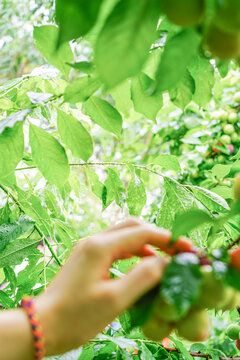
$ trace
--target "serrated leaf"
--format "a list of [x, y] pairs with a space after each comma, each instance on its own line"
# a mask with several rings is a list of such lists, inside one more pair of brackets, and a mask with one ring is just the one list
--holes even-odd
[[147, 90], [154, 84], [154, 81], [144, 73], [140, 73], [137, 77], [132, 79], [131, 84], [131, 98], [133, 102], [135, 111], [141, 113], [151, 120], [155, 121], [158, 112], [161, 108], [163, 104], [162, 94], [149, 95]]
[[8, 244], [16, 239], [21, 236], [28, 231], [34, 226], [34, 221], [30, 219], [23, 216], [18, 219], [18, 221], [8, 224], [4, 224], [0, 226], [0, 252], [5, 249]]
[[188, 187], [190, 188], [194, 195], [205, 207], [211, 211], [224, 212], [225, 212], [230, 209], [227, 203], [222, 197], [207, 189], [197, 186], [189, 185]]
[[86, 168], [85, 170], [92, 190], [95, 195], [99, 198], [102, 199], [103, 188], [104, 186], [103, 184], [99, 179], [98, 175], [90, 168]]
[[196, 255], [188, 253], [182, 253], [174, 257], [171, 262], [167, 267], [165, 271], [160, 289], [160, 293], [167, 302], [172, 305], [178, 310], [180, 315], [184, 316], [192, 305], [196, 302], [199, 294], [201, 281], [202, 277], [199, 266], [199, 261]]
[[188, 69], [194, 79], [195, 83], [195, 92], [192, 99], [200, 106], [204, 106], [208, 104], [212, 97], [212, 89], [214, 85], [215, 81], [214, 76], [214, 69], [209, 60], [208, 59], [198, 56], [193, 59], [191, 64], [189, 65]]
[[12, 299], [2, 290], [0, 290], [0, 302], [2, 305], [2, 306], [6, 308], [10, 308], [14, 306], [14, 303]]
[[180, 352], [186, 360], [194, 360], [194, 359], [189, 352], [185, 347], [183, 343], [180, 341], [171, 337], [171, 339], [175, 345], [176, 347]]
[[70, 45], [66, 43], [61, 45], [59, 49], [56, 48], [59, 34], [59, 28], [53, 25], [43, 25], [34, 27], [33, 36], [36, 42], [36, 47], [40, 52], [47, 60], [51, 64], [57, 68], [67, 77], [68, 77], [70, 71], [70, 67], [65, 62], [73, 62], [73, 54]]
[[187, 235], [189, 231], [190, 231], [203, 224], [208, 223], [212, 223], [213, 221], [212, 217], [209, 214], [202, 210], [198, 209], [192, 209], [190, 210], [185, 212], [177, 216], [173, 224], [172, 235], [172, 239], [175, 240], [180, 236], [183, 235]]
[[0, 178], [3, 179], [12, 174], [18, 164], [22, 158], [24, 149], [23, 122], [16, 122], [12, 128], [6, 127], [3, 131], [0, 136]]
[[140, 358], [142, 360], [155, 360], [155, 357], [154, 356], [147, 347], [144, 343], [143, 343], [141, 347], [141, 351]]
[[88, 0], [87, 4], [83, 1], [73, 0], [70, 2], [63, 0], [56, 0], [56, 20], [59, 25], [60, 30], [58, 44], [60, 44], [63, 42], [78, 38], [84, 35], [89, 31], [96, 21], [102, 0]]
[[104, 129], [113, 133], [117, 136], [120, 137], [122, 129], [122, 117], [118, 111], [108, 102], [104, 100], [94, 96], [93, 96], [89, 98], [85, 104], [85, 113], [95, 122]]
[[185, 74], [184, 74], [182, 79], [178, 83], [177, 87], [172, 88], [169, 92], [170, 97], [172, 102], [177, 106], [184, 110], [187, 105], [191, 102], [193, 95], [195, 91], [195, 82], [193, 78], [188, 70], [186, 70]]
[[176, 156], [167, 154], [161, 154], [154, 158], [152, 162], [152, 163], [156, 165], [158, 165], [164, 168], [164, 169], [173, 170], [177, 172], [181, 172], [181, 168], [178, 160]]
[[58, 130], [61, 138], [63, 142], [71, 151], [73, 155], [86, 161], [92, 156], [93, 150], [93, 146], [92, 139], [90, 135], [83, 125], [75, 118], [71, 115], [64, 112], [58, 109], [57, 112], [57, 120]]
[[108, 88], [113, 87], [128, 77], [133, 76], [139, 72], [147, 58], [150, 47], [157, 36], [156, 29], [159, 13], [159, 3], [155, 0], [151, 1], [145, 0], [141, 0], [137, 2], [134, 0], [119, 1], [107, 19], [103, 28], [98, 37], [95, 48], [96, 62], [96, 67], [101, 77]]
[[44, 130], [30, 123], [29, 142], [31, 147], [33, 160], [44, 177], [51, 183], [56, 185], [60, 187], [64, 185], [68, 178], [70, 170], [67, 157], [64, 149], [60, 143], [51, 135]]
[[57, 217], [59, 217], [61, 213], [61, 211], [58, 205], [57, 200], [55, 196], [50, 190], [46, 189], [45, 190], [44, 195], [45, 198], [45, 202], [49, 210]]
[[167, 40], [166, 45], [165, 43], [164, 51], [161, 57], [160, 63], [156, 73], [156, 82], [152, 93], [160, 93], [164, 91], [169, 90], [176, 86], [186, 73], [187, 66], [190, 64], [197, 53], [201, 38], [195, 29], [191, 28], [183, 30]]
[[96, 92], [101, 85], [101, 83], [98, 78], [86, 76], [84, 76], [75, 80], [66, 87], [64, 95], [64, 102], [68, 102], [73, 104], [86, 101], [92, 94]]
[[38, 256], [39, 258], [43, 255], [41, 253], [36, 247], [39, 242], [39, 240], [35, 240], [27, 238], [21, 238], [7, 245], [7, 247], [1, 252], [0, 257], [0, 267], [10, 266], [14, 266], [22, 263], [22, 261], [30, 255], [33, 256]]
[[0, 121], [0, 133], [1, 135], [5, 128], [13, 128], [16, 123], [16, 122], [23, 121], [24, 121], [26, 116], [30, 113], [31, 113], [32, 109], [25, 109], [11, 115], [7, 117], [3, 120]]
[[[121, 207], [123, 206], [126, 198], [126, 193], [125, 188], [120, 178], [120, 176], [119, 172], [116, 167], [115, 169], [109, 168], [108, 171], [108, 177], [106, 181], [104, 183], [104, 187], [106, 191], [105, 197], [104, 198], [102, 194], [103, 204], [103, 208], [106, 209], [111, 203], [111, 202], [115, 200], [117, 205]], [[104, 193], [104, 188], [103, 191]]]
[[92, 63], [85, 61], [80, 61], [82, 62], [72, 63], [67, 63], [69, 66], [73, 68], [77, 71], [87, 74], [91, 74], [93, 71], [94, 67]]
[[145, 204], [147, 199], [144, 184], [140, 178], [134, 173], [127, 189], [127, 203], [130, 215], [138, 216], [140, 215]]

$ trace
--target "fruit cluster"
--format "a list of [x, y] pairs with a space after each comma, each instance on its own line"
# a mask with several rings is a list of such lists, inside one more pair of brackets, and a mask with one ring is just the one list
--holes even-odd
[[[197, 300], [185, 314], [180, 314], [174, 305], [168, 303], [161, 294], [156, 300], [153, 312], [149, 320], [144, 325], [142, 329], [146, 337], [155, 341], [159, 341], [169, 336], [173, 330], [177, 331], [179, 336], [193, 342], [202, 341], [206, 340], [209, 336], [210, 330], [210, 323], [207, 309], [228, 310], [232, 310], [240, 305], [240, 294], [237, 290], [230, 286], [225, 284], [224, 280], [216, 277], [212, 267], [211, 260], [200, 250], [194, 248], [190, 241], [184, 239], [180, 239], [173, 245], [162, 249], [167, 253], [174, 256], [182, 252], [188, 252], [193, 253], [198, 256], [200, 269], [202, 275], [201, 280], [200, 289]], [[230, 262], [229, 265], [240, 271], [240, 247], [229, 253]]]
[[210, 52], [214, 56], [221, 59], [225, 59], [238, 58], [240, 54], [240, 5], [239, 0], [216, 0], [216, 10], [211, 12], [208, 0], [162, 0], [162, 9], [169, 20], [174, 24], [185, 27], [194, 26], [198, 26], [198, 29], [202, 32], [203, 38], [202, 44], [203, 50]]
[[235, 340], [236, 347], [240, 350], [240, 328], [239, 324], [236, 323], [234, 324], [229, 325], [226, 332], [228, 337], [233, 340]]

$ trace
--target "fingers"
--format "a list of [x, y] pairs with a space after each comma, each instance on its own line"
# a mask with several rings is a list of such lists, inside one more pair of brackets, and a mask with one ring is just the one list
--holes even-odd
[[135, 254], [139, 252], [143, 247], [143, 246], [147, 244], [156, 246], [163, 250], [167, 249], [171, 239], [171, 233], [164, 229], [157, 228], [156, 226], [147, 224], [137, 226], [128, 228], [121, 229], [107, 234], [105, 241], [105, 245], [109, 250], [113, 252], [115, 259], [120, 255], [127, 253], [128, 254]]
[[117, 224], [112, 225], [102, 231], [105, 232], [109, 232], [114, 231], [125, 228], [131, 227], [138, 226], [143, 224], [143, 222], [137, 218], [133, 217], [130, 217], [126, 219]]
[[141, 263], [137, 265], [127, 274], [123, 278], [116, 280], [111, 280], [111, 286], [118, 292], [120, 300], [120, 312], [126, 309], [145, 293], [159, 283], [163, 275], [166, 266], [168, 262], [167, 259], [164, 259], [158, 256], [159, 257], [151, 257], [143, 259]]

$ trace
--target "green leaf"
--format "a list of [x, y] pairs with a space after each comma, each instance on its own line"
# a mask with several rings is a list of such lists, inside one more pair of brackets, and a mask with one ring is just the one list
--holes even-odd
[[181, 172], [181, 168], [178, 160], [176, 156], [167, 154], [160, 154], [162, 155], [158, 155], [153, 161], [153, 164], [158, 165], [164, 168], [164, 169], [171, 170], [178, 172]]
[[114, 9], [107, 19], [103, 28], [98, 37], [95, 50], [96, 62], [96, 67], [101, 77], [108, 88], [113, 87], [128, 77], [133, 76], [138, 73], [141, 69], [148, 56], [149, 50], [157, 35], [156, 28], [159, 15], [159, 2], [156, 0], [151, 1], [145, 0], [140, 0], [137, 2], [134, 0], [126, 0], [118, 2]]
[[11, 213], [11, 209], [10, 209], [8, 201], [6, 201], [6, 203], [4, 207], [0, 209], [0, 225], [5, 224], [7, 224], [11, 222], [10, 219]]
[[175, 240], [181, 235], [187, 235], [189, 231], [190, 231], [199, 226], [205, 223], [209, 223], [214, 222], [212, 218], [209, 214], [202, 210], [198, 209], [192, 209], [182, 214], [177, 216], [174, 222], [172, 232], [172, 239]]
[[219, 164], [215, 165], [212, 169], [212, 173], [214, 177], [215, 176], [218, 178], [223, 178], [228, 175], [231, 169], [232, 165], [226, 165]]
[[0, 303], [4, 306], [2, 307], [9, 308], [14, 306], [14, 303], [12, 299], [2, 290], [0, 290]]
[[117, 86], [112, 89], [111, 89], [110, 93], [114, 100], [116, 108], [127, 117], [129, 117], [129, 113], [132, 106], [131, 96], [130, 89], [130, 83], [128, 79]]
[[193, 101], [200, 106], [204, 106], [208, 104], [212, 97], [212, 89], [214, 85], [215, 81], [214, 74], [214, 69], [209, 60], [209, 59], [198, 56], [193, 59], [193, 62], [189, 65], [188, 69], [194, 79], [195, 83], [195, 92], [193, 96]]
[[145, 204], [147, 199], [144, 185], [141, 179], [134, 173], [128, 187], [127, 192], [127, 203], [130, 215], [138, 216], [140, 215]]
[[0, 136], [0, 178], [3, 179], [12, 174], [18, 164], [22, 158], [24, 149], [23, 122], [16, 122], [14, 126], [10, 128], [6, 127]]
[[85, 104], [85, 113], [95, 122], [104, 129], [115, 134], [116, 136], [120, 137], [122, 129], [122, 118], [119, 112], [108, 102], [104, 100], [94, 96], [93, 96], [89, 98]]
[[8, 224], [4, 224], [0, 226], [0, 252], [6, 248], [7, 244], [13, 241], [18, 238], [31, 229], [34, 225], [34, 221], [23, 216], [18, 219], [18, 221]]
[[65, 90], [64, 97], [64, 102], [68, 102], [73, 104], [86, 101], [96, 90], [100, 87], [101, 83], [98, 78], [86, 76], [84, 76], [77, 79], [68, 85]]
[[171, 339], [175, 345], [176, 347], [180, 352], [186, 360], [194, 360], [194, 359], [189, 352], [185, 347], [183, 343], [180, 341], [176, 339], [171, 337]]
[[80, 62], [79, 62], [71, 64], [72, 63], [67, 63], [69, 66], [73, 68], [77, 71], [82, 72], [80, 73], [91, 74], [93, 71], [94, 67], [92, 63], [86, 61], [82, 61]]
[[85, 170], [93, 193], [99, 198], [102, 199], [103, 188], [104, 186], [103, 184], [99, 179], [98, 175], [90, 168], [86, 168]]
[[33, 160], [44, 177], [51, 183], [56, 185], [60, 187], [64, 185], [68, 178], [70, 169], [69, 168], [68, 160], [64, 149], [60, 143], [51, 135], [42, 129], [30, 123], [29, 141], [32, 151], [32, 156]]
[[8, 244], [6, 248], [1, 252], [0, 261], [0, 267], [10, 266], [14, 266], [22, 263], [23, 260], [31, 255], [32, 256], [38, 256], [39, 258], [43, 255], [41, 253], [36, 247], [39, 242], [39, 238], [38, 240], [34, 240], [29, 238], [22, 238]]
[[195, 91], [195, 81], [187, 69], [183, 77], [178, 84], [177, 87], [170, 89], [169, 93], [171, 101], [177, 106], [184, 110], [187, 105], [191, 102], [193, 95]]
[[141, 352], [140, 359], [143, 360], [155, 360], [155, 356], [151, 353], [147, 346], [143, 343], [141, 347]]
[[155, 121], [158, 112], [161, 108], [163, 104], [162, 94], [149, 95], [147, 90], [154, 84], [154, 81], [144, 73], [140, 73], [137, 77], [132, 79], [131, 86], [131, 98], [133, 102], [135, 111], [141, 113], [151, 120]]
[[221, 212], [219, 213], [225, 212], [230, 209], [227, 203], [222, 197], [207, 189], [197, 186], [189, 185], [188, 184], [189, 190], [190, 188], [194, 195], [208, 210], [212, 211]]
[[59, 30], [56, 26], [52, 25], [44, 25], [40, 26], [34, 26], [33, 36], [36, 42], [36, 47], [40, 52], [47, 60], [51, 64], [57, 68], [67, 77], [68, 77], [70, 71], [70, 67], [65, 63], [73, 61], [73, 54], [71, 48], [69, 44], [62, 44], [58, 50], [56, 48], [59, 35]]
[[55, 196], [51, 190], [45, 189], [44, 193], [45, 201], [46, 204], [48, 208], [51, 212], [52, 213], [57, 217], [59, 217], [61, 213], [61, 211], [58, 205], [57, 200]]
[[59, 39], [58, 43], [60, 44], [63, 42], [78, 38], [82, 36], [88, 32], [94, 24], [97, 18], [99, 9], [102, 2], [102, 0], [88, 0], [87, 2], [83, 1], [75, 0], [68, 1], [64, 0], [56, 0], [56, 20], [59, 25], [60, 30], [59, 33]]
[[201, 281], [202, 277], [200, 270], [199, 264], [199, 260], [196, 255], [189, 253], [182, 253], [174, 257], [171, 262], [167, 267], [165, 271], [160, 289], [160, 293], [167, 302], [167, 303], [172, 305], [179, 311], [179, 315], [184, 316], [192, 305], [196, 302], [199, 294]]
[[73, 155], [86, 161], [90, 158], [93, 152], [93, 145], [91, 136], [81, 123], [80, 121], [79, 121], [71, 115], [64, 112], [58, 109], [57, 112], [57, 121], [58, 129], [61, 139], [66, 146], [70, 149]]
[[123, 206], [126, 198], [126, 193], [125, 188], [120, 178], [120, 176], [119, 172], [117, 168], [111, 169], [113, 168], [109, 168], [108, 171], [108, 177], [106, 181], [104, 183], [106, 191], [106, 197], [103, 197], [103, 206], [105, 210], [111, 203], [111, 202], [115, 200], [117, 205], [121, 207]]
[[63, 226], [62, 226], [61, 222], [57, 221], [55, 221], [54, 224], [55, 230], [58, 236], [59, 236], [60, 242], [63, 242], [65, 246], [68, 250], [71, 250], [73, 246], [72, 240], [67, 231], [65, 231], [65, 227]]
[[86, 347], [88, 348], [84, 348], [79, 358], [77, 359], [80, 360], [90, 360], [94, 359], [94, 351], [92, 347]]
[[234, 196], [232, 187], [224, 186], [216, 186], [216, 187], [211, 189], [212, 192], [224, 199], [234, 199]]
[[193, 59], [197, 52], [200, 42], [201, 38], [194, 28], [190, 28], [181, 31], [174, 36], [167, 40], [161, 59], [159, 66], [156, 73], [156, 80], [155, 87], [153, 90], [154, 93], [160, 93], [164, 91], [169, 90], [177, 85], [186, 73], [187, 66], [191, 63]]
[[33, 195], [28, 196], [27, 192], [24, 191], [17, 187], [16, 186], [16, 190], [18, 194], [18, 201], [25, 214], [32, 218], [32, 219], [36, 221], [36, 223], [42, 232], [47, 236], [53, 237], [51, 222], [50, 218], [45, 208], [42, 206], [41, 201], [39, 198]]
[[194, 208], [194, 199], [191, 193], [189, 192], [182, 186], [174, 180], [168, 177], [164, 177], [164, 187], [166, 192], [164, 197], [160, 206], [159, 212], [157, 216], [157, 225], [171, 230], [173, 225], [174, 220], [176, 215], [180, 214], [184, 211]]
[[7, 117], [3, 120], [0, 121], [0, 135], [5, 129], [6, 128], [13, 128], [16, 123], [17, 122], [24, 121], [26, 116], [30, 113], [31, 113], [32, 109], [25, 109], [11, 115]]

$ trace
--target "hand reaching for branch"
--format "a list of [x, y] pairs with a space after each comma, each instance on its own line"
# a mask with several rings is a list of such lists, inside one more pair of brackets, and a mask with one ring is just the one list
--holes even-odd
[[142, 256], [155, 254], [146, 244], [154, 245], [160, 248], [165, 248], [170, 241], [170, 232], [148, 224], [143, 223], [131, 218], [98, 234], [80, 242], [74, 249], [66, 263], [45, 292], [36, 298], [36, 305], [45, 336], [47, 355], [59, 354], [84, 344], [94, 337], [117, 316], [134, 303], [138, 298], [157, 284], [161, 278], [167, 261], [159, 256], [147, 256], [121, 279], [109, 279], [109, 269], [115, 260], [127, 257], [131, 254]]

